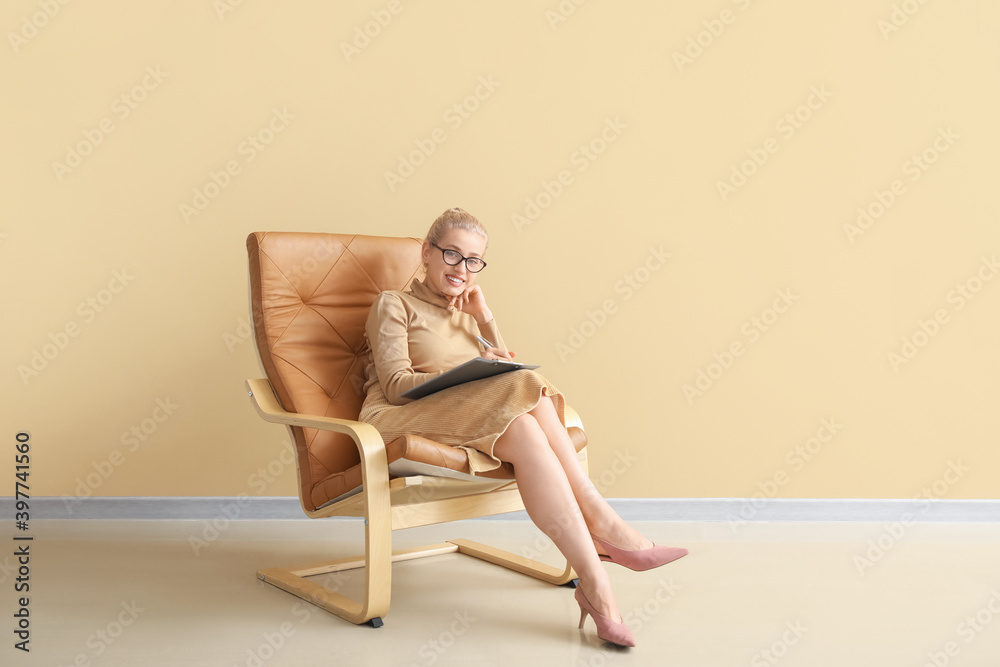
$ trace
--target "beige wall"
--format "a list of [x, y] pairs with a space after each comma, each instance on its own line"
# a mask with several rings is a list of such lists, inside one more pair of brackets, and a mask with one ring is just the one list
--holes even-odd
[[478, 215], [493, 233], [483, 283], [508, 342], [566, 393], [589, 427], [593, 476], [610, 497], [910, 497], [997, 498], [1000, 305], [998, 205], [1000, 6], [993, 2], [637, 2], [300, 2], [7, 0], [2, 8], [3, 194], [1, 227], [3, 438], [31, 430], [33, 495], [294, 495], [293, 469], [283, 463], [284, 431], [255, 417], [241, 383], [258, 372], [247, 329], [245, 236], [254, 230], [307, 230], [419, 236], [442, 209], [460, 205]]

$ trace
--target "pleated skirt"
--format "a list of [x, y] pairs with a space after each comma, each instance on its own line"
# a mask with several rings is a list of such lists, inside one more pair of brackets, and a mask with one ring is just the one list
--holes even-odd
[[561, 424], [565, 425], [565, 400], [562, 394], [540, 374], [533, 370], [522, 369], [452, 387], [402, 405], [393, 405], [386, 398], [379, 383], [371, 383], [358, 420], [374, 425], [386, 444], [403, 435], [416, 435], [464, 450], [468, 457], [470, 470], [474, 473], [484, 472], [499, 468], [502, 462], [493, 453], [494, 444], [514, 419], [534, 409], [545, 396], [551, 397]]

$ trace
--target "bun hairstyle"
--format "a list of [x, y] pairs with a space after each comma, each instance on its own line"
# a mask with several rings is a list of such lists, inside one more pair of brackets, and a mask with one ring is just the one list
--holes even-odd
[[433, 244], [439, 244], [445, 233], [453, 229], [460, 229], [480, 235], [488, 242], [488, 234], [484, 226], [471, 214], [460, 208], [450, 208], [440, 215], [432, 224], [426, 235], [426, 242]]

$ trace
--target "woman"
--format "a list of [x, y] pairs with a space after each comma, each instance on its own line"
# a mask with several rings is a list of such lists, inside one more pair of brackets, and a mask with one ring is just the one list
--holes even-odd
[[[685, 549], [656, 546], [624, 522], [600, 495], [580, 465], [564, 424], [564, 397], [542, 375], [530, 370], [519, 370], [438, 392], [413, 403], [400, 394], [476, 356], [509, 360], [515, 355], [505, 347], [476, 276], [483, 268], [488, 238], [485, 228], [469, 213], [453, 207], [433, 222], [421, 249], [426, 278], [414, 281], [407, 292], [382, 292], [373, 303], [365, 330], [370, 348], [365, 387], [366, 399], [359, 418], [377, 427], [386, 442], [409, 432], [464, 449], [474, 474], [496, 469], [505, 462], [511, 465], [528, 516], [556, 545], [581, 579], [574, 595], [581, 609], [581, 629], [588, 613], [595, 619], [600, 639], [624, 646], [635, 646], [634, 638], [619, 614], [602, 559], [640, 571], [659, 566], [686, 555]], [[477, 341], [478, 335], [491, 344], [488, 348]]]

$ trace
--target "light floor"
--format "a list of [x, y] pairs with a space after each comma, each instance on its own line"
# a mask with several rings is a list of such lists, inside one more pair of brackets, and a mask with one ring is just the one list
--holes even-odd
[[[196, 551], [189, 538], [213, 537], [202, 522], [34, 521], [30, 568], [31, 653], [13, 649], [14, 580], [12, 548], [0, 552], [0, 607], [3, 611], [1, 665], [267, 665], [371, 665], [375, 666], [484, 665], [604, 666], [617, 665], [737, 666], [742, 665], [997, 667], [1000, 663], [1000, 524], [898, 524], [796, 523], [750, 524], [735, 532], [725, 523], [642, 522], [636, 525], [657, 542], [688, 547], [691, 555], [657, 570], [638, 574], [607, 563], [621, 609], [637, 637], [638, 648], [618, 651], [599, 642], [592, 620], [577, 631], [578, 612], [570, 589], [554, 587], [458, 553], [394, 565], [392, 606], [383, 628], [351, 625], [254, 578], [257, 567], [300, 564], [359, 553], [362, 527], [357, 521], [238, 521]], [[556, 554], [529, 522], [491, 520], [412, 529], [394, 534], [396, 549], [464, 537], [523, 552], [526, 546], [554, 564]], [[355, 573], [324, 581], [348, 593], [357, 589]]]

